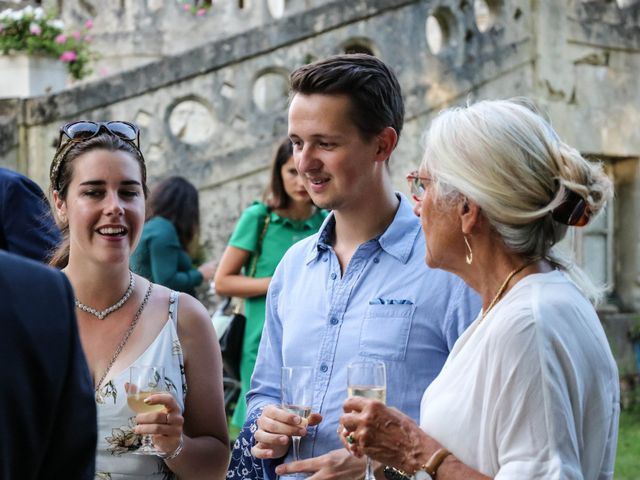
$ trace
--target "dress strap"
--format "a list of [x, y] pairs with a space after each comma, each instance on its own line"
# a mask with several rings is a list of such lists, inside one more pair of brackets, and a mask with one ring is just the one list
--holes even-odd
[[179, 292], [171, 290], [170, 294], [169, 305], [169, 318], [177, 329], [177, 314], [178, 304]]

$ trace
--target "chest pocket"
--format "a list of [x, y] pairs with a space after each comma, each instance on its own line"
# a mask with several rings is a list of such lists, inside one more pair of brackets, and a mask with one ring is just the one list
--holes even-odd
[[373, 304], [368, 306], [360, 334], [359, 355], [388, 360], [403, 361], [405, 357], [414, 313], [416, 307], [412, 304]]

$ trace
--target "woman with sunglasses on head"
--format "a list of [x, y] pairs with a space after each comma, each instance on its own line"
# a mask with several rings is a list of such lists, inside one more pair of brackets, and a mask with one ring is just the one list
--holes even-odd
[[[184, 479], [224, 478], [229, 452], [224, 411], [219, 347], [206, 310], [197, 300], [152, 283], [130, 271], [129, 258], [139, 239], [143, 226], [147, 188], [145, 163], [139, 147], [139, 131], [135, 125], [124, 122], [77, 122], [63, 126], [61, 140], [50, 170], [51, 189], [57, 215], [64, 237], [63, 243], [50, 262], [63, 270], [74, 287], [80, 336], [94, 382], [98, 416], [97, 478]], [[146, 401], [150, 405], [163, 405], [162, 411], [136, 415], [127, 405], [128, 373], [131, 365], [162, 365], [165, 369], [165, 382], [168, 392], [151, 395]], [[156, 448], [162, 452], [161, 456], [132, 454], [141, 446], [141, 434], [151, 434]]]
[[193, 266], [192, 256], [197, 248], [200, 223], [198, 190], [185, 178], [178, 176], [172, 176], [161, 181], [153, 190], [147, 203], [147, 220], [144, 226], [141, 238], [131, 258], [131, 266], [133, 271], [158, 284], [195, 296], [195, 290], [203, 281], [212, 281], [216, 268], [216, 262], [212, 261], [204, 263], [197, 268]]
[[477, 319], [459, 338], [440, 373], [423, 395], [419, 426], [403, 414], [376, 401], [353, 397], [345, 402], [339, 432], [345, 446], [358, 456], [366, 454], [386, 466], [385, 477], [393, 480], [437, 478], [441, 480], [460, 479], [611, 479], [613, 474], [619, 415], [619, 389], [617, 368], [594, 307], [600, 293], [581, 270], [554, 248], [571, 227], [583, 226], [600, 211], [611, 196], [611, 183], [599, 165], [590, 163], [573, 148], [561, 141], [551, 126], [527, 100], [484, 101], [466, 108], [449, 109], [437, 116], [427, 132], [425, 154], [419, 171], [409, 177], [427, 244], [426, 264], [456, 273], [481, 294], [484, 306]]
[[221, 295], [245, 298], [246, 322], [240, 370], [241, 390], [231, 424], [236, 430], [243, 427], [246, 409], [245, 396], [249, 389], [265, 318], [265, 300], [269, 283], [277, 265], [289, 247], [299, 240], [317, 232], [327, 214], [313, 205], [293, 162], [293, 147], [291, 141], [287, 138], [280, 142], [272, 162], [270, 180], [261, 202], [256, 202], [243, 212], [230, 239], [215, 276], [215, 291]]

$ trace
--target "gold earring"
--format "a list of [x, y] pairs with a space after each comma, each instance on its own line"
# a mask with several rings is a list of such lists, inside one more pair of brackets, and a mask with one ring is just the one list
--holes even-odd
[[470, 245], [466, 236], [463, 236], [464, 241], [466, 245], [468, 252], [469, 253], [465, 255], [466, 263], [471, 266], [473, 259], [473, 253]]

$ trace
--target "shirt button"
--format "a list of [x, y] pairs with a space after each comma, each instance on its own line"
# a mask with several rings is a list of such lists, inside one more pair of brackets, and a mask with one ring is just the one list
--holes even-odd
[[379, 261], [379, 257], [378, 259], [377, 257], [373, 259], [373, 262], [376, 264], [378, 264], [380, 260]]
[[332, 272], [330, 276], [331, 279], [334, 280], [335, 280], [337, 276], [335, 272]]
[[326, 371], [327, 373], [328, 368], [329, 367], [325, 364], [322, 364], [320, 368], [321, 372], [325, 373]]
[[336, 317], [332, 317], [330, 321], [331, 324], [333, 325], [337, 325], [339, 321]]

